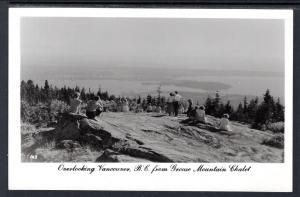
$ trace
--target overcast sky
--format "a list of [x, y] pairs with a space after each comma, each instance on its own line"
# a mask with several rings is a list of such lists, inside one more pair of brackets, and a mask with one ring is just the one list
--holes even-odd
[[29, 66], [68, 66], [72, 67], [83, 66], [124, 66], [169, 67], [211, 69], [246, 70], [273, 71], [284, 72], [284, 20], [240, 19], [164, 19], [142, 18], [46, 18], [39, 17], [21, 19], [21, 56], [22, 68]]

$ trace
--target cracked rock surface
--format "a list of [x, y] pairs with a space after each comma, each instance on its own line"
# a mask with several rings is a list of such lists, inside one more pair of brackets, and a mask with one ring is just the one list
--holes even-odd
[[[45, 128], [29, 133], [21, 134], [22, 148], [22, 161], [27, 162], [264, 162], [268, 163], [273, 162], [283, 162], [283, 149], [280, 149], [262, 144], [263, 140], [273, 137], [272, 132], [261, 131], [249, 128], [248, 125], [232, 122], [233, 132], [216, 131], [213, 126], [219, 119], [209, 116], [208, 117], [209, 124], [201, 124], [191, 125], [180, 122], [187, 118], [182, 115], [177, 118], [149, 113], [118, 113], [108, 112], [103, 114], [96, 120], [87, 119], [84, 115], [72, 114], [62, 114], [57, 123], [53, 128]], [[34, 161], [29, 159], [24, 155], [32, 155], [30, 154], [38, 155]]]

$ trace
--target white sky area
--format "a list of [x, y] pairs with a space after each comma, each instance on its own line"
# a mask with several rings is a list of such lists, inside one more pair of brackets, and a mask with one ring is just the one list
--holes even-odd
[[145, 18], [81, 18], [37, 17], [33, 18], [25, 17], [21, 19], [21, 56], [22, 68], [29, 66], [37, 66], [41, 68], [49, 66], [67, 66], [73, 69], [84, 66], [99, 67], [103, 66], [108, 67], [149, 67], [182, 68], [186, 69], [197, 68], [201, 69], [248, 70], [261, 71], [284, 72], [284, 21], [268, 19], [187, 19]]

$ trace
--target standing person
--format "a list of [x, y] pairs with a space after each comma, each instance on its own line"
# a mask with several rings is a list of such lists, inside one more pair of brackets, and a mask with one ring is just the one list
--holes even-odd
[[74, 113], [78, 114], [79, 112], [79, 107], [82, 102], [82, 100], [80, 100], [80, 94], [79, 92], [75, 92], [75, 93], [74, 97], [70, 100], [70, 113]]
[[174, 107], [175, 117], [179, 116], [178, 115], [180, 103], [182, 96], [176, 91], [175, 90], [174, 102], [173, 103]]
[[191, 117], [193, 115], [192, 112], [194, 110], [194, 106], [193, 101], [190, 97], [190, 99], [188, 99], [188, 106], [187, 113], [187, 117]]
[[174, 108], [173, 104], [174, 100], [174, 95], [172, 92], [168, 95], [170, 96], [167, 98], [167, 111], [170, 117], [171, 116], [174, 114]]
[[94, 97], [94, 98], [88, 101], [86, 109], [86, 116], [90, 119], [95, 119], [96, 116], [100, 115], [103, 110], [103, 106], [101, 101], [99, 97], [97, 96]]
[[118, 98], [117, 99], [117, 110], [115, 111], [120, 112], [122, 111], [122, 102], [120, 97]]

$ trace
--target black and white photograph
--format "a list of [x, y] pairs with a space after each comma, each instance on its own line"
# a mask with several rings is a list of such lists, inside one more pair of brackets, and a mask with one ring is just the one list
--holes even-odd
[[[291, 48], [288, 44], [290, 32], [288, 21], [281, 17], [233, 17], [219, 17], [212, 15], [202, 17], [173, 15], [172, 17], [156, 16], [141, 11], [139, 16], [121, 15], [100, 17], [95, 14], [88, 16], [65, 16], [52, 14], [48, 16], [21, 16], [18, 23], [19, 31], [18, 39], [14, 40], [18, 44], [19, 68], [13, 75], [19, 75], [14, 82], [20, 89], [13, 94], [16, 99], [19, 114], [14, 114], [14, 118], [19, 118], [19, 134], [14, 131], [14, 136], [19, 135], [20, 152], [17, 156], [22, 163], [28, 165], [36, 163], [43, 164], [52, 163], [60, 164], [57, 171], [67, 171], [77, 168], [68, 169], [67, 164], [98, 163], [102, 166], [111, 163], [153, 163], [157, 164], [172, 163], [171, 171], [185, 171], [177, 168], [179, 164], [216, 163], [220, 164], [235, 163], [233, 171], [249, 171], [251, 167], [241, 164], [245, 163], [252, 164], [283, 164], [291, 160], [291, 149], [285, 149], [292, 146], [291, 113], [287, 113], [286, 109], [291, 109], [291, 84], [287, 84], [288, 77], [292, 77]], [[200, 171], [214, 171], [202, 165]], [[152, 171], [165, 171], [157, 166]]]
[[271, 162], [284, 162], [284, 133], [284, 20], [203, 19], [125, 18], [99, 18], [23, 17], [21, 21], [21, 110], [22, 162]]

